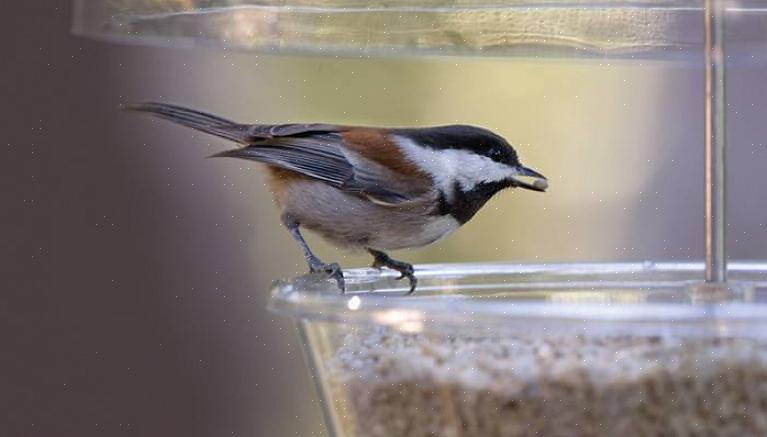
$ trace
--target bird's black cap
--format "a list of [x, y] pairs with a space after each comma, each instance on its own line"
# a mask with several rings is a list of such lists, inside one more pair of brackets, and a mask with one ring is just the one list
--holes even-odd
[[440, 150], [450, 149], [467, 150], [490, 158], [497, 162], [513, 166], [520, 165], [516, 151], [504, 138], [486, 129], [465, 125], [448, 125], [427, 128], [409, 129], [393, 129], [391, 133], [409, 138], [424, 147]]

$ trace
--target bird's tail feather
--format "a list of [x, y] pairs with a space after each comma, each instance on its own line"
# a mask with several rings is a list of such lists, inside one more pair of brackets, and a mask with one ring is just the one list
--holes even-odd
[[241, 124], [213, 115], [199, 111], [175, 105], [153, 102], [148, 102], [127, 106], [123, 109], [134, 111], [148, 113], [160, 118], [210, 134], [233, 141], [244, 144], [249, 143], [248, 126]]

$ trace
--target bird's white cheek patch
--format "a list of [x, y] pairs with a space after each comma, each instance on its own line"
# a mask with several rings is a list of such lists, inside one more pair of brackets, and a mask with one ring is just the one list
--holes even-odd
[[489, 158], [481, 156], [465, 151], [451, 151], [456, 153], [455, 159], [461, 163], [460, 170], [455, 176], [464, 191], [470, 190], [481, 183], [500, 181], [514, 175], [513, 168], [494, 161]]
[[466, 150], [448, 149], [436, 150], [421, 146], [409, 138], [403, 137], [396, 137], [396, 141], [402, 148], [406, 156], [424, 170], [430, 174], [439, 188], [448, 195], [452, 194], [456, 181], [463, 191], [469, 191], [479, 183], [499, 181], [510, 177], [516, 174], [513, 168], [494, 161], [487, 157], [481, 156]]

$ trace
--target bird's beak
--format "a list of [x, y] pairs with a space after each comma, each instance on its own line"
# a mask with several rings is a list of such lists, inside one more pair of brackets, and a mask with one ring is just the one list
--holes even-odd
[[548, 182], [546, 177], [534, 170], [522, 166], [518, 166], [516, 174], [512, 178], [512, 186], [540, 192], [545, 192], [548, 187]]

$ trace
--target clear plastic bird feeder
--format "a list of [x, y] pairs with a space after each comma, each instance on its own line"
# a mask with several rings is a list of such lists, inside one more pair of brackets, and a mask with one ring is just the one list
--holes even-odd
[[405, 56], [431, 55], [577, 57], [698, 61], [704, 77], [705, 131], [699, 151], [705, 156], [705, 174], [700, 175], [701, 194], [707, 200], [700, 216], [705, 222], [705, 250], [698, 263], [681, 263], [432, 265], [418, 268], [419, 288], [415, 296], [402, 297], [403, 285], [391, 274], [369, 269], [347, 270], [348, 293], [340, 295], [332, 282], [311, 275], [275, 283], [270, 309], [297, 318], [333, 436], [685, 435], [767, 435], [767, 263], [727, 262], [725, 235], [725, 50], [762, 50], [767, 43], [764, 9], [759, 1], [678, 0], [632, 1], [529, 0], [481, 1], [384, 1], [124, 0], [78, 0], [74, 28], [77, 33], [113, 40], [153, 44], [200, 45], [274, 53], [309, 53], [322, 55]]

